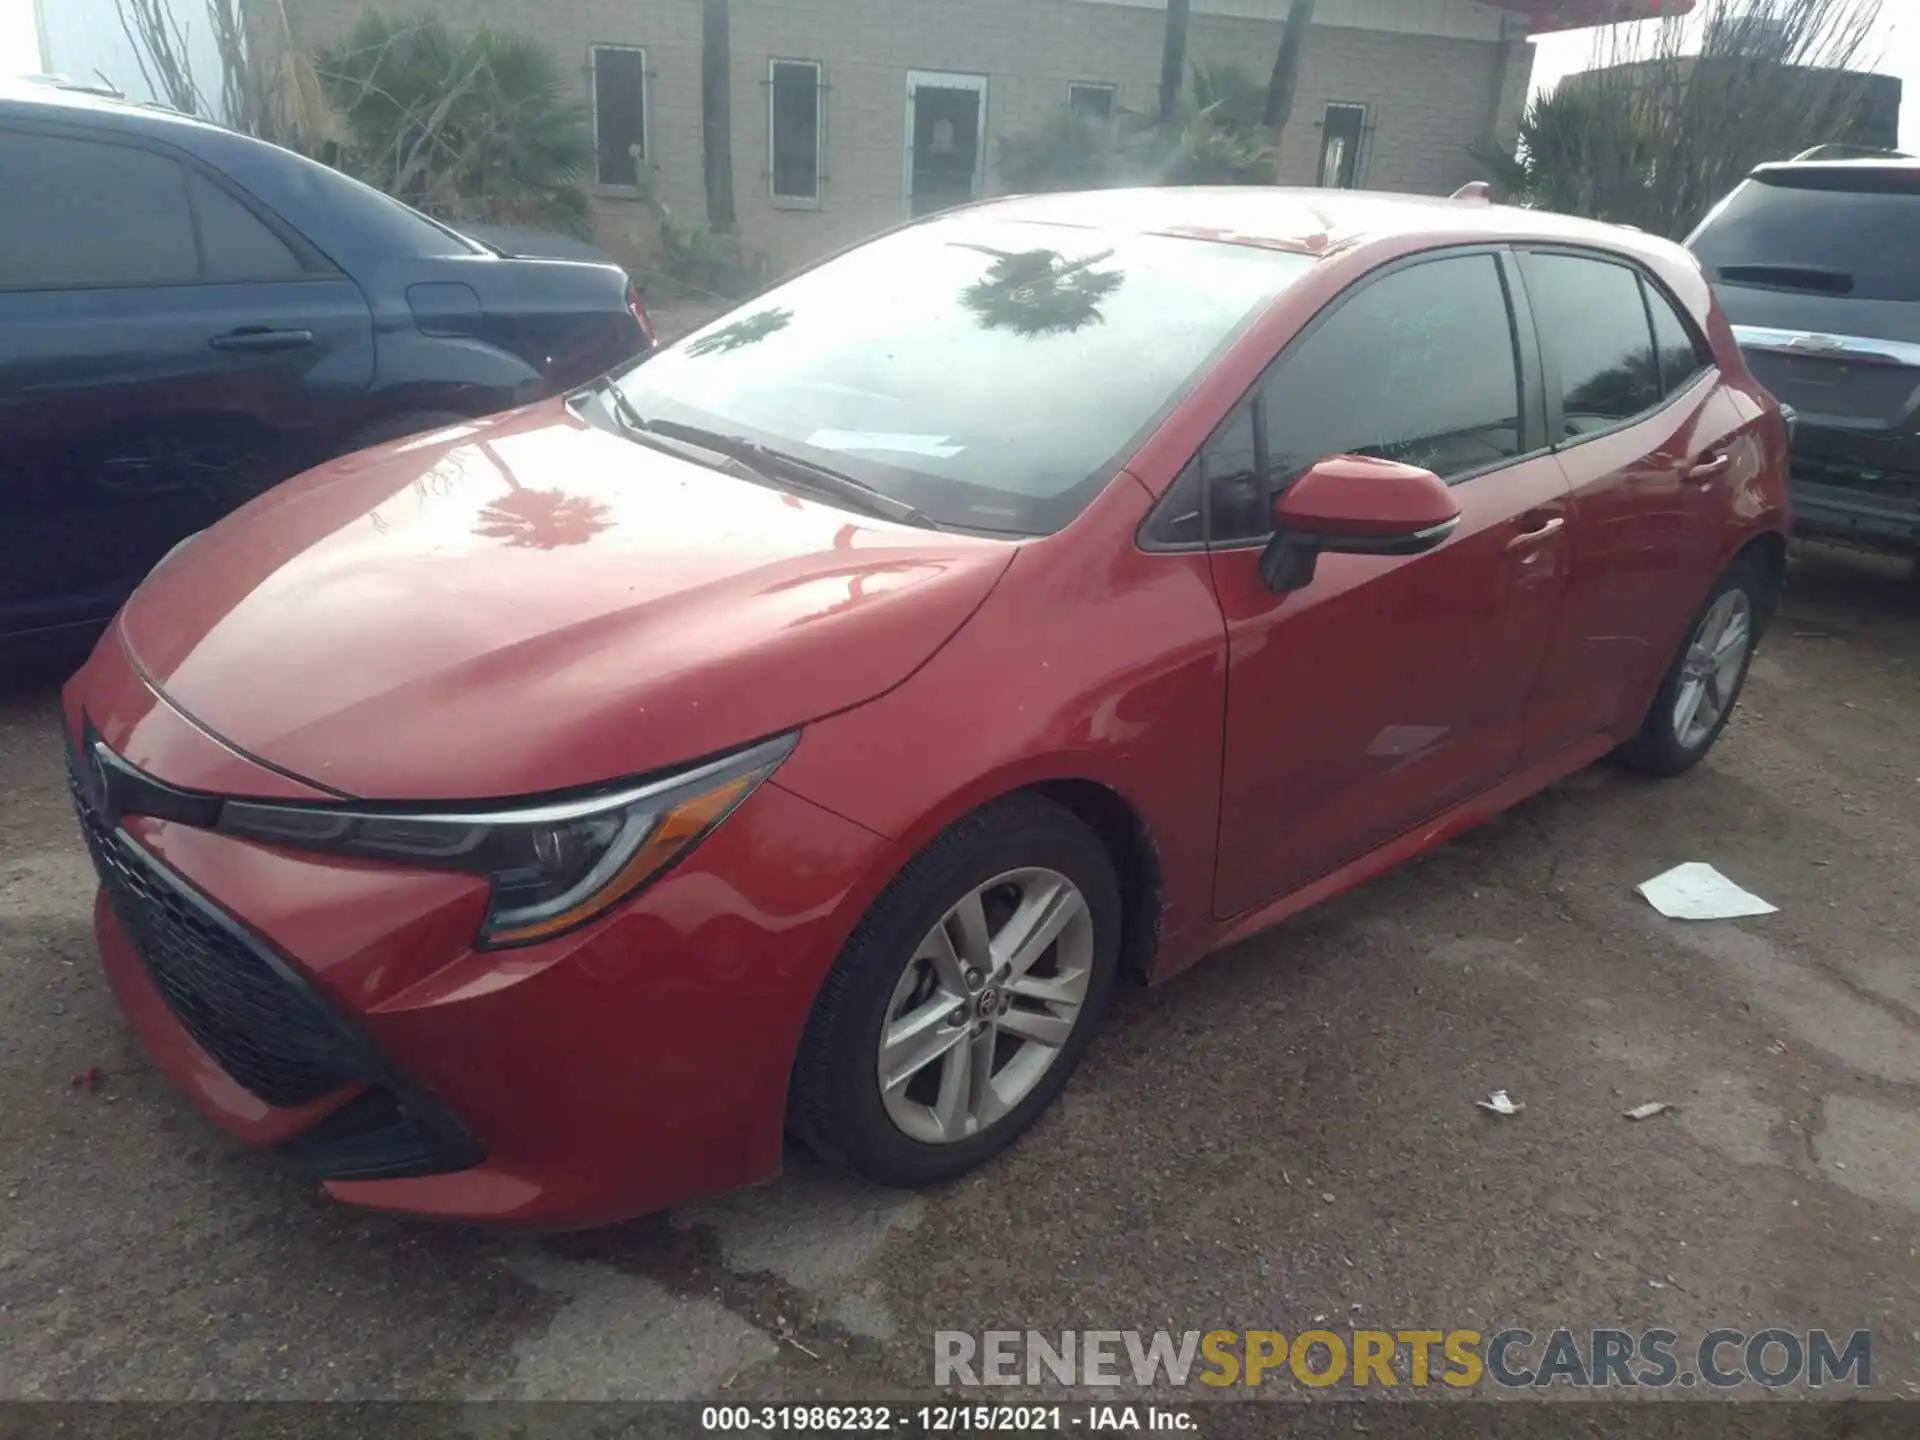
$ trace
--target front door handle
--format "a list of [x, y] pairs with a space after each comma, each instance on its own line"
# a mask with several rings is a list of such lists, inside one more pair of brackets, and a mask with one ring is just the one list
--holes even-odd
[[1532, 528], [1523, 531], [1509, 539], [1503, 546], [1503, 552], [1509, 555], [1523, 553], [1533, 549], [1562, 532], [1565, 527], [1565, 517], [1556, 516], [1546, 519]]
[[245, 327], [213, 337], [208, 343], [216, 350], [256, 353], [281, 351], [305, 347], [313, 344], [314, 336], [310, 330], [288, 329], [273, 329], [265, 327]]
[[1687, 471], [1687, 479], [1696, 483], [1706, 483], [1725, 473], [1732, 467], [1732, 457], [1730, 453], [1721, 452], [1706, 454]]

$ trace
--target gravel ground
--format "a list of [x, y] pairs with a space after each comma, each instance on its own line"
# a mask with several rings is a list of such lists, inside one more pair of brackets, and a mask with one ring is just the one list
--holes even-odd
[[[122, 1027], [98, 971], [87, 921], [92, 881], [62, 794], [53, 683], [16, 679], [0, 715], [0, 1398], [575, 1399], [860, 1397], [926, 1391], [934, 1329], [1431, 1327], [1667, 1326], [1693, 1338], [1716, 1326], [1873, 1329], [1875, 1396], [1920, 1397], [1920, 743], [1920, 586], [1870, 561], [1819, 552], [1796, 561], [1789, 610], [1768, 641], [1734, 725], [1706, 765], [1678, 783], [1647, 783], [1600, 766], [1384, 879], [1219, 956], [1160, 991], [1128, 991], [1061, 1103], [1020, 1146], [973, 1179], [916, 1196], [882, 1193], [837, 1179], [798, 1153], [773, 1186], [603, 1232], [540, 1239], [390, 1220], [332, 1205], [292, 1174], [223, 1140], [177, 1100]], [[1660, 920], [1630, 889], [1672, 863], [1706, 859], [1781, 908], [1766, 919], [1689, 926]], [[1503, 1120], [1472, 1105], [1498, 1087], [1527, 1107]], [[1620, 1112], [1649, 1099], [1679, 1108], [1639, 1124]], [[91, 1066], [105, 1077], [97, 1091], [70, 1083]]]

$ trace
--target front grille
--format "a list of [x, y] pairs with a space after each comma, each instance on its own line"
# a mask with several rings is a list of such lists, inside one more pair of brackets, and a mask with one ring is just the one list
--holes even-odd
[[312, 1101], [369, 1073], [364, 1053], [311, 994], [262, 949], [225, 921], [92, 806], [70, 766], [70, 784], [82, 832], [112, 909], [171, 1011], [193, 1038], [241, 1085], [268, 1104], [285, 1107]]

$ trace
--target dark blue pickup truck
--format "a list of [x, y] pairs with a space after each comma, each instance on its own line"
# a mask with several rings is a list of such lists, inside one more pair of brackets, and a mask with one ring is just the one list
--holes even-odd
[[520, 258], [451, 230], [338, 172], [268, 144], [175, 113], [42, 84], [18, 84], [0, 93], [0, 641], [97, 626], [174, 544], [283, 478], [354, 449], [567, 390], [651, 347], [653, 336], [638, 292], [615, 264], [562, 258]]

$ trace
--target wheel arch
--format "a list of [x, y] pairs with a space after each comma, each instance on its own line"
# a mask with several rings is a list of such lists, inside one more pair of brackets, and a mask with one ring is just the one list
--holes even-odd
[[1151, 979], [1160, 939], [1163, 911], [1160, 861], [1153, 834], [1142, 816], [1118, 791], [1090, 779], [1072, 778], [1039, 782], [1025, 787], [1069, 811], [1092, 830], [1113, 864], [1122, 899], [1121, 974], [1143, 983]]
[[1759, 630], [1762, 635], [1777, 614], [1783, 598], [1786, 580], [1787, 540], [1783, 532], [1770, 530], [1751, 538], [1738, 549], [1729, 563], [1736, 564], [1751, 560], [1759, 565], [1765, 585]]
[[[1061, 807], [1090, 828], [1112, 864], [1122, 892], [1121, 972], [1134, 979], [1150, 981], [1165, 928], [1166, 895], [1159, 839], [1139, 806], [1113, 785], [1068, 767], [1034, 769], [1023, 765], [971, 784], [928, 807], [915, 825], [893, 837], [894, 842], [850, 897], [843, 930], [849, 936], [902, 870], [946, 832], [983, 809], [1019, 794], [1034, 793]], [[817, 987], [808, 1007], [818, 1001]]]

